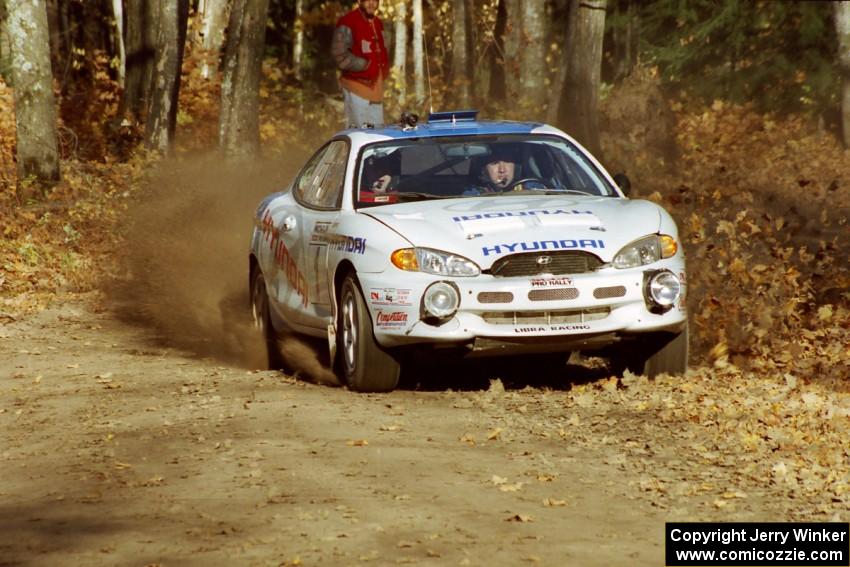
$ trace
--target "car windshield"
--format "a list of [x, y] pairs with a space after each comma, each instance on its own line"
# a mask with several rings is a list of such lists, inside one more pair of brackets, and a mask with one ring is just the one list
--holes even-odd
[[560, 137], [548, 135], [477, 135], [475, 136], [422, 138], [381, 142], [366, 146], [361, 153], [357, 170], [355, 197], [357, 206], [365, 207], [420, 200], [489, 196], [500, 197], [521, 194], [562, 194], [604, 196], [617, 196], [616, 192], [594, 164], [574, 145]]

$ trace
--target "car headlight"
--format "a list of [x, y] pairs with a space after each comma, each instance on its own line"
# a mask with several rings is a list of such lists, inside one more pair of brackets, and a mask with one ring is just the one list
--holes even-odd
[[614, 267], [620, 269], [632, 268], [650, 264], [664, 258], [669, 258], [676, 254], [678, 247], [676, 240], [670, 235], [651, 235], [632, 242], [622, 248], [615, 256], [613, 262]]
[[479, 266], [465, 257], [433, 249], [416, 247], [396, 250], [391, 255], [391, 262], [400, 269], [407, 271], [420, 271], [435, 275], [465, 277], [476, 276], [480, 274]]
[[421, 305], [421, 317], [426, 323], [440, 325], [452, 318], [457, 311], [460, 303], [460, 296], [456, 285], [451, 282], [440, 281], [433, 283], [427, 287], [423, 295]]
[[682, 292], [682, 284], [673, 272], [666, 270], [662, 270], [651, 275], [647, 280], [647, 295], [657, 306], [668, 309], [674, 305]]

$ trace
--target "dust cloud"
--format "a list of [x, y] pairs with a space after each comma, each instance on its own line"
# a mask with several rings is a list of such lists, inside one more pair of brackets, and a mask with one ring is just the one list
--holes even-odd
[[[164, 162], [147, 177], [146, 186], [138, 190], [128, 211], [125, 246], [121, 253], [122, 271], [106, 291], [113, 307], [123, 319], [155, 329], [160, 340], [167, 345], [249, 368], [266, 368], [267, 361], [263, 339], [253, 327], [250, 312], [248, 289], [248, 257], [254, 212], [262, 198], [271, 192], [285, 188], [303, 161], [303, 155], [294, 155], [272, 160], [244, 162], [227, 162], [214, 154], [200, 157]], [[320, 363], [316, 350], [292, 337], [286, 337], [280, 346], [290, 370], [323, 381], [330, 381], [332, 374]]]

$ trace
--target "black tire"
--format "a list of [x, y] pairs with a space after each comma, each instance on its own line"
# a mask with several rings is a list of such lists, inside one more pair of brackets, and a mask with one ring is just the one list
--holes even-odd
[[634, 351], [626, 356], [625, 367], [635, 374], [640, 374], [652, 378], [660, 374], [681, 375], [687, 371], [689, 351], [689, 334], [687, 325], [682, 332], [661, 340], [656, 340], [644, 343], [639, 351]]
[[371, 318], [360, 288], [354, 275], [350, 274], [345, 277], [340, 290], [338, 329], [337, 333], [338, 341], [337, 351], [340, 358], [339, 366], [341, 377], [351, 390], [362, 392], [390, 392], [397, 386], [400, 374], [400, 364], [377, 344], [374, 336]]
[[254, 326], [260, 331], [264, 340], [267, 354], [267, 368], [273, 370], [279, 370], [284, 368], [279, 346], [277, 334], [271, 322], [269, 300], [265, 282], [262, 272], [257, 268], [253, 272], [251, 284], [251, 307]]

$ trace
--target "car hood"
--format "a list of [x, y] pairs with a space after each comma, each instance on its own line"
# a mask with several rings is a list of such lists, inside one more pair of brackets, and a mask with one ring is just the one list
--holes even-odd
[[486, 269], [497, 259], [513, 253], [565, 250], [581, 250], [593, 253], [606, 262], [610, 262], [622, 246], [640, 237], [659, 232], [662, 209], [649, 201], [604, 197], [573, 196], [518, 196], [504, 196], [438, 200], [380, 206], [361, 211], [388, 226], [403, 236], [415, 246], [434, 248], [465, 256]]

